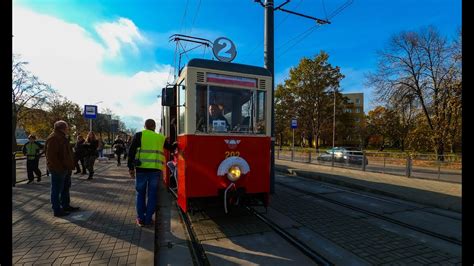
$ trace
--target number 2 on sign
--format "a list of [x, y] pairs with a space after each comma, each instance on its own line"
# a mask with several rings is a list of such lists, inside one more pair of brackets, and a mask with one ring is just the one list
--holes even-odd
[[225, 158], [227, 158], [233, 156], [238, 156], [236, 157], [240, 156], [240, 152], [238, 151], [226, 151], [225, 154]]

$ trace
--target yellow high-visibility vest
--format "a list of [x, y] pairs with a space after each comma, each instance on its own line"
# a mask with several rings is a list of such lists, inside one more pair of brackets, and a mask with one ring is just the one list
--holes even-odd
[[30, 160], [35, 159], [38, 153], [39, 153], [40, 147], [35, 142], [31, 143], [30, 144], [29, 142], [25, 144], [26, 148], [27, 154], [26, 153], [28, 159]]
[[141, 138], [141, 147], [137, 148], [136, 158], [140, 160], [141, 164], [136, 167], [143, 168], [163, 170], [164, 166], [165, 159], [163, 151], [163, 148], [165, 140], [165, 136], [150, 130], [143, 130]]

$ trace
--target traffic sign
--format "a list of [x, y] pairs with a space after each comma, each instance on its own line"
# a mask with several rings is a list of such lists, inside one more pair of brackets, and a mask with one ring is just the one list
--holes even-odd
[[119, 122], [118, 120], [114, 119], [112, 119], [111, 122], [111, 131], [115, 133], [117, 133], [118, 132]]
[[297, 127], [297, 119], [292, 119], [291, 122], [291, 127], [292, 129], [296, 129]]
[[85, 105], [84, 108], [84, 117], [88, 119], [96, 119], [97, 117], [97, 106], [95, 105]]

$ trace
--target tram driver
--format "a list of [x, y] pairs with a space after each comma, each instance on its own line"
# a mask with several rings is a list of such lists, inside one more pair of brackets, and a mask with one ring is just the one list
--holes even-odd
[[[231, 127], [228, 121], [223, 114], [224, 107], [221, 104], [220, 106], [216, 104], [210, 104], [208, 108], [209, 114], [208, 128], [212, 129], [212, 131], [221, 131], [225, 132], [231, 129]], [[197, 127], [199, 130], [203, 130], [204, 128], [206, 118], [202, 116], [197, 124], [199, 126]]]
[[[221, 104], [221, 108], [219, 105], [215, 104], [211, 104], [209, 107], [209, 123], [213, 128], [217, 126], [215, 125], [219, 125], [219, 123], [214, 123], [218, 121], [223, 121], [220, 123], [225, 123], [225, 127], [226, 129], [225, 131], [231, 129], [230, 128], [230, 125], [227, 120], [224, 116], [223, 113], [224, 108]], [[218, 131], [224, 131], [223, 129]]]

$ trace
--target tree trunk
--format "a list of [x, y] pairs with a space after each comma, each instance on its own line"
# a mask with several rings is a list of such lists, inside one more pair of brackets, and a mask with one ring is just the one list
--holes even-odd
[[282, 150], [283, 142], [283, 133], [280, 133], [280, 150]]
[[17, 125], [16, 121], [16, 117], [14, 117], [12, 123], [12, 152], [15, 152], [17, 148], [16, 137], [16, 125]]
[[319, 138], [319, 134], [315, 134], [314, 141], [315, 139], [315, 150], [318, 151], [319, 149], [319, 141], [318, 143]]
[[444, 162], [444, 144], [442, 140], [443, 139], [438, 139], [438, 141], [436, 143], [436, 152], [438, 159], [438, 161]]
[[12, 117], [12, 161], [12, 186], [15, 186], [16, 182], [16, 163], [15, 152], [17, 148], [16, 136], [16, 132], [17, 118], [16, 112], [13, 112]]
[[309, 148], [313, 148], [313, 139], [311, 134], [309, 134], [308, 136], [308, 140], [309, 144], [308, 142]]

